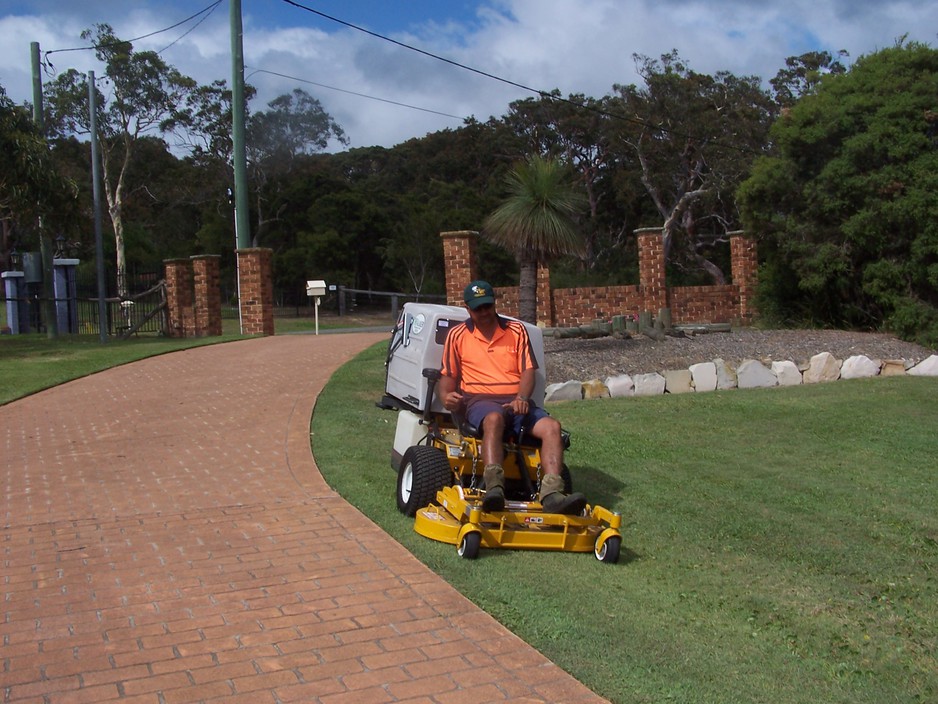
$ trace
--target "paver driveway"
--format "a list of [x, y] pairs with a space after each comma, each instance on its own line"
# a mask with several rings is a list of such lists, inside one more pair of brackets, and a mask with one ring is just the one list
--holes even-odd
[[320, 477], [309, 448], [309, 422], [317, 394], [335, 368], [384, 335], [358, 334], [266, 337], [178, 352], [113, 369], [0, 407], [0, 696], [3, 702], [174, 702], [215, 701], [280, 702], [571, 702], [603, 701], [458, 594], [330, 489]]

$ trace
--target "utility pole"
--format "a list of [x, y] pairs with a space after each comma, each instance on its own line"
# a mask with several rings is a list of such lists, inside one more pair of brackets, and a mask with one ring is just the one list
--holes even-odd
[[107, 313], [104, 258], [101, 207], [101, 187], [100, 160], [97, 130], [97, 97], [94, 71], [88, 71], [88, 92], [92, 165], [93, 207], [98, 301], [99, 337], [102, 344], [107, 343]]
[[232, 113], [233, 125], [232, 129], [234, 186], [234, 205], [236, 240], [238, 249], [249, 248], [251, 240], [250, 235], [247, 182], [245, 133], [245, 99], [241, 4], [240, 0], [230, 0], [230, 18], [232, 69]]
[[[45, 322], [48, 339], [56, 339], [58, 335], [58, 329], [55, 303], [53, 261], [53, 254], [50, 240], [43, 226], [41, 215], [38, 222], [42, 276], [42, 317]], [[45, 137], [43, 113], [42, 86], [40, 68], [40, 47], [38, 42], [31, 42], [32, 83], [33, 87], [33, 118], [41, 136]]]

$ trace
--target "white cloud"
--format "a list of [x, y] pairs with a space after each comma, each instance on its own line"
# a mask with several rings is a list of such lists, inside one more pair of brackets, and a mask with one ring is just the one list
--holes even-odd
[[[349, 0], [332, 11], [408, 44], [531, 88], [600, 97], [610, 92], [613, 84], [637, 82], [633, 53], [656, 57], [675, 48], [695, 71], [710, 73], [720, 70], [771, 79], [789, 56], [813, 50], [848, 50], [853, 58], [893, 44], [900, 35], [931, 43], [938, 25], [938, 4], [921, 0], [768, 0], [758, 3], [742, 0], [478, 0], [473, 14], [445, 16], [445, 12], [458, 13], [466, 3], [432, 5], [436, 16], [407, 25], [406, 33], [360, 21], [369, 11]], [[248, 74], [260, 68], [359, 93], [454, 115], [486, 118], [503, 115], [510, 101], [533, 94], [301, 12], [284, 11], [284, 7], [245, 2], [244, 51]], [[17, 102], [30, 98], [29, 41], [40, 41], [43, 50], [81, 46], [80, 32], [96, 22], [110, 21], [119, 37], [132, 38], [168, 25], [194, 12], [193, 5], [140, 0], [129, 14], [117, 0], [89, 0], [83, 3], [39, 3], [43, 13], [0, 17], [0, 82]], [[256, 72], [249, 79], [260, 91], [252, 109], [261, 110], [276, 96], [299, 86], [318, 98], [351, 137], [353, 146], [390, 145], [440, 129], [459, 126], [459, 121]], [[205, 22], [166, 51], [165, 60], [203, 83], [231, 76], [227, 3], [223, 3]], [[50, 57], [58, 70], [68, 67], [102, 72], [90, 52], [56, 53]], [[161, 50], [184, 29], [137, 42], [139, 48]], [[275, 21], [253, 13], [278, 10]]]

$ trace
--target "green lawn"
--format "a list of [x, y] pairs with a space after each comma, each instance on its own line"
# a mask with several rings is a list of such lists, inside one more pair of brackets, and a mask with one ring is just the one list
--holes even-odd
[[412, 522], [395, 511], [394, 478], [389, 462], [396, 415], [374, 407], [383, 389], [383, 345], [375, 346], [339, 370], [319, 398], [312, 427], [316, 460], [330, 484], [426, 563], [490, 613], [598, 693], [615, 702], [812, 702], [938, 702], [938, 480], [938, 378], [869, 379], [803, 387], [553, 404], [550, 409], [574, 435], [568, 459], [576, 484], [592, 501], [624, 513], [623, 557], [617, 566], [602, 565], [590, 554], [484, 551], [477, 561], [460, 560], [453, 546], [435, 543], [413, 533]]

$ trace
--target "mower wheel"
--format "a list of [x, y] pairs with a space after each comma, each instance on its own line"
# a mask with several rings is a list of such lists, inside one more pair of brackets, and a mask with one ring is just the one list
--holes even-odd
[[400, 512], [411, 517], [415, 516], [418, 510], [426, 506], [435, 498], [438, 491], [452, 482], [452, 471], [444, 453], [436, 448], [427, 446], [412, 446], [404, 453], [398, 474], [397, 489], [397, 506]]
[[459, 556], [465, 559], [476, 559], [479, 553], [481, 542], [481, 533], [474, 531], [466, 533], [461, 540], [457, 549]]
[[603, 542], [601, 546], [597, 544], [594, 550], [595, 557], [602, 562], [613, 564], [618, 562], [621, 545], [621, 536], [614, 535], [609, 537]]

